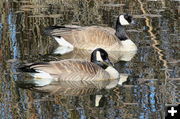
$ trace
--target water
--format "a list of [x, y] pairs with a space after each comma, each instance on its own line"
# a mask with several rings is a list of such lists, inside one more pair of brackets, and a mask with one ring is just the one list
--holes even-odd
[[[87, 118], [98, 119], [142, 119], [146, 118], [163, 119], [166, 105], [175, 104], [180, 104], [179, 93], [179, 83], [180, 78], [179, 73], [179, 60], [180, 56], [179, 52], [180, 22], [179, 24], [180, 5], [178, 0], [150, 0], [144, 1], [140, 0], [134, 1], [122, 1], [112, 0], [111, 2], [107, 0], [101, 1], [89, 0], [91, 1], [77, 0], [75, 1], [71, 0], [67, 1], [59, 0], [48, 1], [38, 0], [22, 0], [18, 1], [12, 0], [1, 0], [0, 5], [0, 88], [0, 117], [3, 119], [19, 118], [58, 119], [66, 118], [75, 119], [83, 119]], [[115, 66], [119, 72], [128, 76], [127, 82], [122, 85], [109, 90], [103, 90], [95, 93], [78, 96], [69, 96], [54, 94], [39, 93], [34, 91], [19, 88], [14, 81], [23, 80], [23, 78], [16, 68], [22, 65], [21, 64], [33, 62], [57, 60], [64, 59], [65, 57], [51, 55], [55, 44], [53, 40], [43, 34], [43, 29], [48, 26], [56, 25], [71, 24], [86, 26], [96, 25], [114, 27], [116, 17], [122, 13], [130, 13], [135, 17], [138, 24], [135, 26], [131, 26], [127, 27], [128, 34], [138, 47], [138, 52], [131, 60], [125, 63], [119, 62]], [[102, 97], [99, 103], [95, 101], [98, 96]], [[95, 106], [96, 104], [100, 106]]]

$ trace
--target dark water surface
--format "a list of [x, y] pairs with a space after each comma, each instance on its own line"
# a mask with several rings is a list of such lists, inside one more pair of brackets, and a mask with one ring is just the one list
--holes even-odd
[[[106, 0], [103, 1], [99, 0], [27, 0], [1, 0], [0, 3], [0, 118], [5, 119], [60, 119], [141, 119], [163, 119], [165, 116], [165, 106], [167, 105], [180, 103], [179, 87], [180, 83], [180, 73], [179, 66], [180, 56], [179, 52], [180, 46], [180, 4], [179, 0]], [[50, 94], [38, 93], [30, 90], [20, 89], [14, 82], [23, 78], [17, 69], [21, 64], [33, 62], [57, 60], [64, 59], [60, 56], [56, 56], [50, 55], [53, 50], [55, 44], [53, 40], [43, 34], [43, 30], [45, 27], [54, 25], [71, 24], [86, 26], [97, 25], [114, 27], [115, 20], [118, 15], [123, 13], [127, 13], [131, 14], [135, 17], [138, 24], [135, 26], [128, 26], [127, 29], [129, 37], [133, 40], [138, 47], [138, 52], [132, 59], [132, 60], [122, 64], [122, 62], [116, 63], [116, 67], [119, 72], [128, 76], [127, 82], [122, 85], [109, 90], [104, 90], [91, 94], [80, 96], [67, 96], [55, 94]], [[97, 95], [102, 95], [99, 106], [95, 106], [95, 102]]]

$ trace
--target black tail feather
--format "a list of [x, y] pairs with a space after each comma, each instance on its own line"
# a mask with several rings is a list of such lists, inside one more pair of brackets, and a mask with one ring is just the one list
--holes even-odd
[[70, 30], [77, 29], [75, 27], [71, 27], [61, 26], [48, 26], [50, 27], [46, 27], [44, 30], [44, 33], [45, 35], [52, 36], [51, 32], [56, 29], [62, 30], [63, 31], [64, 30], [68, 31], [66, 30]]
[[19, 71], [23, 72], [34, 73], [39, 73], [33, 68], [32, 67], [32, 66], [44, 64], [49, 64], [47, 63], [32, 63], [34, 64], [25, 65], [18, 68]]

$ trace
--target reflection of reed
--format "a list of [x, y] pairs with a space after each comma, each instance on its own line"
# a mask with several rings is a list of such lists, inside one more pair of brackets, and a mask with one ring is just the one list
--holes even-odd
[[[153, 42], [152, 47], [154, 48], [158, 55], [159, 60], [163, 63], [165, 79], [163, 80], [158, 81], [160, 82], [164, 82], [164, 84], [159, 86], [160, 87], [157, 87], [159, 91], [158, 96], [159, 94], [158, 98], [156, 95], [157, 103], [160, 104], [163, 102], [163, 104], [167, 103], [168, 102], [172, 102], [170, 103], [176, 102], [171, 100], [171, 99], [175, 99], [175, 94], [168, 94], [167, 91], [169, 91], [169, 90], [173, 92], [175, 92], [175, 91], [168, 88], [170, 83], [167, 83], [168, 78], [169, 80], [170, 75], [168, 71], [168, 63], [165, 58], [164, 60], [165, 56], [163, 53], [163, 50], [158, 47], [160, 45], [159, 41], [158, 41], [156, 36], [153, 32], [153, 27], [149, 18], [147, 17], [145, 17], [145, 21], [146, 25], [149, 29], [148, 30], [149, 35], [150, 33], [151, 39]], [[142, 0], [138, 0], [138, 1], [140, 5], [141, 11], [142, 11], [144, 15], [145, 14], [147, 13], [144, 7], [142, 2], [140, 1]], [[162, 96], [167, 98], [164, 99], [159, 99], [160, 95], [162, 95]], [[160, 1], [162, 2], [162, 6], [165, 6], [165, 2], [164, 1]], [[175, 88], [176, 86], [175, 85], [171, 86], [171, 87]], [[168, 98], [166, 97], [169, 96]]]
[[[162, 50], [158, 47], [159, 43], [156, 39], [156, 36], [153, 32], [153, 26], [152, 26], [149, 18], [147, 17], [145, 17], [145, 21], [146, 25], [149, 29], [148, 31], [151, 37], [151, 39], [153, 42], [152, 46], [158, 54], [159, 56], [159, 60], [162, 61], [164, 69], [165, 73], [164, 71], [165, 75], [164, 84], [166, 85], [162, 86], [163, 90], [163, 92], [166, 92], [166, 90], [164, 86], [166, 86], [167, 80], [169, 78], [168, 67], [167, 62], [164, 58], [163, 50]], [[145, 10], [142, 2], [140, 1], [142, 0], [138, 0], [138, 1], [140, 4], [141, 12], [142, 10], [143, 14], [146, 14], [146, 10]]]
[[[168, 85], [166, 85], [167, 81], [168, 77], [169, 79], [168, 67], [167, 62], [164, 58], [163, 50], [162, 50], [158, 47], [159, 43], [157, 39], [156, 41], [156, 36], [153, 32], [153, 27], [151, 23], [149, 18], [145, 16], [145, 21], [146, 25], [149, 29], [148, 30], [149, 35], [150, 33], [151, 39], [153, 42], [152, 47], [154, 48], [158, 55], [159, 60], [162, 61], [163, 65], [164, 69], [165, 68], [164, 72], [165, 70], [164, 74], [165, 72], [165, 79], [160, 81], [160, 82], [164, 82], [164, 85], [160, 86], [162, 88], [160, 92], [165, 96], [162, 97], [165, 97], [166, 87], [164, 87]], [[144, 13], [142, 14], [146, 14], [147, 13], [144, 7], [142, 2], [140, 1], [142, 0], [138, 0], [138, 1], [140, 5], [141, 11]], [[159, 103], [163, 102], [165, 105], [165, 101], [167, 101], [163, 99], [162, 98], [160, 102], [157, 101], [157, 103]], [[158, 101], [158, 99], [160, 97], [156, 97]], [[154, 105], [155, 103], [151, 105], [154, 106]], [[154, 111], [156, 108], [154, 107]], [[163, 115], [162, 113], [162, 117], [164, 117]]]
[[[152, 26], [149, 18], [147, 17], [145, 17], [145, 21], [146, 25], [149, 29], [148, 31], [151, 37], [151, 39], [153, 42], [152, 46], [158, 54], [159, 56], [159, 60], [163, 62], [163, 65], [165, 69], [165, 76], [166, 78], [165, 79], [165, 84], [167, 81], [166, 80], [167, 80], [169, 76], [168, 69], [167, 61], [164, 59], [164, 54], [162, 52], [164, 51], [162, 50], [158, 47], [159, 43], [157, 39], [156, 41], [156, 36], [153, 32], [153, 26]], [[141, 12], [142, 10], [143, 14], [146, 14], [147, 13], [145, 9], [144, 10], [143, 2], [142, 4], [141, 0], [138, 0], [138, 1], [140, 4]]]

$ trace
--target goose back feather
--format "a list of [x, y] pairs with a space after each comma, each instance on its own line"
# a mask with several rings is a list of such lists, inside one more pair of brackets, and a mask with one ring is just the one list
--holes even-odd
[[[108, 80], [110, 77], [108, 73], [103, 69], [97, 65], [93, 63], [86, 61], [77, 60], [73, 59], [67, 59], [69, 60], [54, 61], [48, 62], [50, 63], [41, 64], [41, 63], [33, 65], [30, 65], [29, 69], [34, 69], [36, 72], [41, 71], [45, 72], [52, 76], [54, 78], [52, 79], [57, 79], [56, 81], [64, 80], [68, 81], [72, 81], [79, 80], [84, 81], [97, 80], [95, 81], [102, 80]], [[26, 68], [28, 67], [26, 66], [25, 66]], [[24, 70], [23, 67], [22, 70]]]
[[57, 38], [59, 38], [63, 37], [64, 39], [75, 47], [81, 49], [93, 50], [99, 47], [100, 47], [108, 51], [118, 51], [121, 47], [122, 45], [120, 41], [115, 35], [115, 30], [111, 28], [107, 27], [94, 26], [90, 26], [88, 27], [76, 27], [71, 28], [71, 27], [58, 28], [54, 27], [48, 30], [48, 34], [52, 34], [50, 35]]

